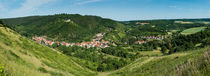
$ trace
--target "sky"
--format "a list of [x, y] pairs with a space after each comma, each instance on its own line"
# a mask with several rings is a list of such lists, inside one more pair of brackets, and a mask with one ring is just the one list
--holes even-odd
[[210, 18], [210, 0], [0, 0], [0, 19], [5, 18], [22, 17], [26, 16], [43, 15], [50, 15], [62, 13], [75, 14], [89, 15], [93, 15], [100, 16], [104, 18], [108, 18], [120, 21], [137, 20], [141, 20], [162, 19], [173, 19], [194, 18]]

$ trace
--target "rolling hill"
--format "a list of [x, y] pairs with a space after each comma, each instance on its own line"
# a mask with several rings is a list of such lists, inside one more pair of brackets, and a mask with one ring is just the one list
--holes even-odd
[[127, 26], [133, 26], [131, 27], [142, 26], [146, 25], [149, 26], [151, 25], [156, 28], [168, 30], [168, 31], [173, 30], [182, 30], [194, 27], [199, 27], [209, 25], [208, 23], [210, 22], [210, 19], [206, 18], [208, 19], [167, 19], [151, 20], [140, 20], [130, 21], [126, 21], [120, 22], [123, 24]]
[[0, 66], [5, 68], [0, 68], [3, 72], [4, 76], [50, 76], [92, 76], [96, 73], [88, 69], [82, 67], [72, 60], [72, 57], [67, 56], [61, 53], [56, 50], [50, 48], [39, 44], [22, 36], [14, 31], [8, 28], [4, 27], [0, 27]]
[[[156, 40], [150, 39], [148, 40], [139, 38], [143, 35], [147, 36], [156, 35], [167, 35], [166, 33], [170, 30], [180, 29], [178, 24], [173, 21], [168, 20], [164, 21], [150, 21], [146, 23], [141, 24], [141, 22], [120, 23], [109, 19], [105, 19], [100, 17], [94, 16], [84, 16], [76, 14], [57, 14], [59, 15], [39, 16], [34, 16], [18, 18], [3, 19], [4, 24], [0, 23], [0, 76], [3, 74], [7, 76], [78, 76], [155, 76], [190, 76], [194, 75], [199, 76], [209, 76], [210, 62], [209, 31], [209, 27], [206, 28], [205, 31], [199, 32], [188, 36], [182, 35], [178, 32], [171, 35], [167, 38], [162, 40]], [[49, 47], [37, 43], [31, 40], [31, 37], [38, 36], [45, 36], [50, 40], [54, 40], [72, 42], [76, 42], [89, 41], [96, 33], [106, 33], [103, 39], [111, 41], [116, 43], [115, 45], [111, 45], [111, 47], [105, 48], [86, 48], [75, 46], [70, 47], [62, 46], [54, 46], [56, 47], [48, 46]], [[193, 25], [183, 24], [182, 28], [186, 29], [188, 28], [204, 26], [201, 24], [197, 24]], [[133, 44], [137, 40], [144, 40], [147, 42], [143, 44]], [[163, 46], [165, 47], [165, 51], [162, 51]]]
[[[29, 75], [38, 76], [92, 76], [97, 75], [97, 72], [92, 71], [88, 69], [84, 68], [77, 64], [72, 60], [72, 57], [66, 56], [63, 54], [55, 50], [38, 44], [24, 37], [23, 37], [14, 31], [9, 29], [9, 28], [4, 27], [0, 27], [0, 55], [1, 59], [0, 60], [0, 64], [5, 66], [4, 70], [3, 71], [5, 75], [24, 76], [31, 76]], [[210, 52], [209, 47], [203, 48], [205, 49], [192, 50], [185, 52], [176, 53], [171, 55], [155, 57], [142, 57], [133, 62], [126, 66], [114, 71], [106, 72], [100, 72], [99, 71], [98, 76], [126, 76], [130, 75], [135, 76], [142, 76], [146, 75], [148, 76], [157, 75], [179, 75], [179, 76], [183, 75], [187, 76], [194, 75], [201, 75], [206, 76], [210, 75], [209, 73], [210, 65], [209, 66], [210, 59], [209, 54]]]
[[111, 30], [115, 30], [119, 29], [120, 30], [125, 27], [120, 23], [110, 19], [106, 19], [96, 16], [84, 16], [77, 14], [56, 14], [58, 15], [39, 16], [34, 16], [18, 18], [4, 19], [3, 20], [4, 23], [9, 25], [13, 28], [18, 32], [23, 35], [31, 37], [32, 36], [46, 36], [50, 38], [52, 40], [66, 41], [71, 42], [78, 42], [87, 41], [91, 40], [94, 35], [98, 33], [102, 33], [107, 32]]
[[210, 74], [209, 70], [210, 68], [210, 47], [206, 47], [206, 48], [194, 50], [190, 50], [186, 52], [176, 53], [171, 55], [156, 57], [145, 57], [141, 58], [134, 62], [120, 69], [109, 73], [108, 75], [111, 76], [149, 76], [193, 76], [191, 75], [200, 76], [209, 76]]

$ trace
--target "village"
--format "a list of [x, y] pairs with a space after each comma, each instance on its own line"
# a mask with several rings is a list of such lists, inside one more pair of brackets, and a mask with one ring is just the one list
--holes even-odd
[[141, 36], [142, 39], [153, 39], [162, 40], [166, 38], [167, 37], [161, 36]]
[[47, 38], [41, 37], [33, 37], [32, 39], [36, 41], [36, 42], [42, 44], [40, 43], [45, 43], [43, 44], [51, 46], [54, 44], [60, 45], [68, 47], [73, 46], [77, 46], [89, 48], [93, 47], [104, 48], [109, 47], [110, 43], [109, 41], [106, 41], [102, 39], [105, 34], [106, 33], [98, 33], [97, 35], [96, 33], [96, 38], [92, 39], [92, 41], [91, 42], [87, 42], [75, 43], [62, 42], [56, 41], [52, 41], [45, 39]]
[[143, 40], [144, 41], [136, 41], [135, 44], [142, 44], [147, 42]]
[[[162, 40], [166, 38], [165, 36], [141, 36], [142, 39], [151, 39], [158, 40]], [[147, 42], [143, 40], [141, 41], [139, 41], [139, 40], [134, 43], [136, 44], [142, 44]]]
[[[103, 37], [106, 33], [100, 33], [96, 34], [94, 39], [91, 40], [93, 41], [88, 42], [74, 43], [62, 42], [56, 41], [52, 41], [45, 39], [47, 38], [41, 37], [32, 37], [32, 39], [36, 41], [36, 42], [41, 44], [42, 42], [42, 44], [52, 46], [54, 44], [60, 45], [68, 47], [77, 46], [88, 48], [95, 47], [102, 48], [106, 48], [110, 46], [110, 42], [108, 41], [106, 41], [102, 39]], [[161, 40], [167, 38], [163, 36], [141, 36], [142, 39], [156, 39]], [[147, 42], [143, 40], [144, 41], [139, 41], [139, 40], [134, 43], [136, 44], [142, 44]]]

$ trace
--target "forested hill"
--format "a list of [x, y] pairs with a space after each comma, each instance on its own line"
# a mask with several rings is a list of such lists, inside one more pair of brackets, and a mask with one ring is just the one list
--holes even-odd
[[38, 35], [39, 36], [46, 36], [53, 39], [53, 40], [68, 41], [72, 41], [76, 42], [87, 41], [91, 39], [94, 35], [98, 33], [105, 32], [118, 29], [123, 28], [123, 25], [120, 23], [110, 19], [106, 19], [96, 16], [84, 16], [77, 14], [56, 14], [58, 15], [39, 16], [34, 16], [18, 18], [4, 19], [3, 20], [4, 23], [9, 25], [18, 32], [23, 35], [31, 37], [34, 36]]
[[198, 27], [206, 25], [210, 25], [210, 19], [208, 18], [205, 19], [205, 18], [201, 19], [164, 19], [160, 20], [162, 19], [158, 20], [140, 20], [126, 21], [120, 22], [123, 24], [129, 26], [137, 26], [148, 25], [152, 25], [152, 26], [160, 29], [169, 30], [178, 30], [182, 29], [181, 30], [194, 27]]

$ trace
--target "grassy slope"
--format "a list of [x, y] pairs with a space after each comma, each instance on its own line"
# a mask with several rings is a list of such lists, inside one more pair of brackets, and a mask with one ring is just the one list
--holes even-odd
[[72, 61], [72, 58], [64, 55], [55, 50], [49, 48], [38, 44], [30, 40], [7, 28], [1, 27], [0, 28], [0, 64], [5, 64], [5, 73], [10, 76], [32, 76], [30, 75], [37, 76], [83, 76], [83, 75], [87, 76], [91, 76], [95, 74], [95, 72], [93, 72], [76, 64], [76, 63]]
[[102, 73], [102, 75], [104, 74], [112, 76], [195, 76], [193, 75], [200, 76], [209, 76], [210, 74], [210, 47], [208, 47], [206, 48], [193, 51], [186, 52], [173, 54], [171, 55], [159, 57], [145, 57], [141, 58], [134, 62], [118, 70], [112, 72], [106, 73]]
[[182, 34], [188, 35], [189, 34], [193, 34], [201, 31], [205, 29], [207, 27], [197, 27], [193, 28], [187, 29], [182, 32]]

